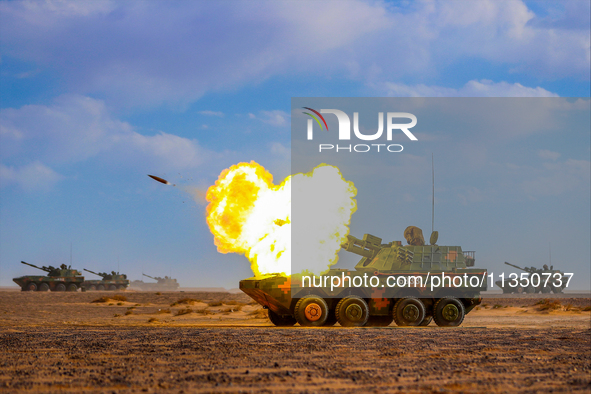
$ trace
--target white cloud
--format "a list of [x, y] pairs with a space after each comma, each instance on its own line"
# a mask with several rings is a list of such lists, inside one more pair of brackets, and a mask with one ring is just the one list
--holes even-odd
[[0, 132], [3, 142], [0, 150], [3, 161], [34, 157], [45, 163], [54, 164], [69, 164], [83, 161], [93, 157], [101, 157], [109, 162], [145, 165], [149, 163], [151, 167], [158, 167], [164, 169], [178, 169], [195, 168], [205, 161], [211, 153], [201, 147], [197, 141], [162, 132], [149, 136], [140, 134], [129, 124], [113, 118], [102, 101], [77, 95], [60, 96], [52, 105], [29, 105], [16, 109], [11, 108], [2, 110], [0, 117]]
[[551, 160], [556, 161], [561, 155], [560, 153], [547, 150], [541, 150], [539, 151], [538, 152], [538, 156], [543, 159]]
[[219, 111], [203, 110], [205, 111], [200, 111], [197, 113], [208, 116], [224, 117], [224, 113]]
[[278, 110], [271, 111], [261, 111], [261, 116], [258, 118], [265, 123], [269, 124], [273, 126], [285, 126], [288, 124], [289, 114], [284, 111]]
[[270, 150], [272, 154], [282, 157], [290, 157], [291, 153], [290, 149], [278, 142], [272, 142], [270, 146]]
[[413, 85], [412, 86], [398, 83], [388, 82], [384, 83], [384, 88], [388, 96], [406, 97], [555, 97], [559, 96], [540, 87], [532, 88], [526, 87], [518, 83], [511, 84], [503, 81], [495, 83], [489, 80], [473, 80], [468, 82], [460, 89], [449, 88], [438, 86], [428, 86], [423, 84]]
[[[579, 14], [588, 9], [588, 4], [575, 12], [569, 8], [551, 21], [540, 19], [519, 0], [431, 1], [404, 3], [366, 2], [353, 0], [348, 2], [318, 1], [312, 7], [303, 7], [301, 2], [266, 2], [256, 6], [246, 1], [218, 2], [124, 2], [72, 1], [37, 3], [23, 2], [1, 2], [0, 10], [3, 16], [0, 33], [4, 55], [35, 63], [37, 67], [58, 70], [71, 91], [82, 94], [97, 93], [112, 103], [126, 106], [183, 105], [193, 102], [208, 92], [230, 90], [278, 75], [345, 75], [378, 87], [386, 82], [397, 83], [405, 78], [432, 78], [455, 64], [463, 64], [474, 59], [511, 69], [515, 72], [550, 79], [569, 77], [589, 81], [590, 53], [589, 22]], [[473, 95], [520, 94], [544, 95], [550, 93], [540, 88], [526, 88], [518, 84], [499, 86], [481, 81], [474, 81], [473, 85], [460, 88]], [[573, 17], [577, 20], [573, 27], [565, 23]], [[420, 85], [412, 90], [421, 91]]]
[[544, 168], [538, 171], [538, 175], [532, 179], [522, 182], [522, 190], [528, 195], [535, 198], [541, 195], [559, 195], [572, 192], [576, 190], [585, 190], [588, 192], [590, 186], [591, 172], [591, 162], [587, 160], [581, 160], [569, 159], [563, 162], [550, 162], [544, 163]]
[[10, 184], [16, 184], [26, 191], [43, 191], [48, 190], [56, 183], [64, 178], [64, 177], [45, 165], [38, 161], [19, 167], [6, 166], [0, 163], [0, 185], [4, 187]]

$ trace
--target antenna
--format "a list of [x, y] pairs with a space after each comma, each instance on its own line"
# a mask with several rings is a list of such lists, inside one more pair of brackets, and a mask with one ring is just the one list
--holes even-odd
[[549, 263], [551, 266], [551, 242], [549, 242]]
[[434, 157], [432, 152], [432, 233], [434, 230]]
[[72, 243], [71, 241], [70, 256], [70, 267], [72, 264]]
[[118, 256], [118, 271], [117, 271], [119, 274], [120, 270], [119, 264], [120, 266], [119, 261], [119, 254]]

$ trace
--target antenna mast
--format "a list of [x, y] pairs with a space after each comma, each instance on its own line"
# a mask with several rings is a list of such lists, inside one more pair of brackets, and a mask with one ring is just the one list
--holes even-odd
[[433, 152], [432, 155], [432, 233], [434, 230], [434, 161]]

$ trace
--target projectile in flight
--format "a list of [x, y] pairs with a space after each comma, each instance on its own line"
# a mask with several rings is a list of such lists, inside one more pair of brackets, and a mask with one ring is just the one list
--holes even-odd
[[157, 176], [151, 175], [148, 174], [149, 177], [161, 183], [168, 185], [172, 185], [171, 183], [164, 179]]

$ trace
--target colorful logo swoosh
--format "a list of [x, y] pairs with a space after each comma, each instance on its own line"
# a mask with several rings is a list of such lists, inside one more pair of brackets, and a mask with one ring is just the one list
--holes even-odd
[[[326, 128], [328, 132], [328, 127], [326, 122], [323, 116], [317, 111], [311, 108], [307, 107], [303, 107], [303, 108], [313, 112], [315, 114], [322, 119], [323, 122], [326, 127]], [[307, 112], [302, 112], [312, 117], [318, 123], [321, 128], [322, 129], [323, 129], [322, 125], [317, 117], [312, 114]]]

